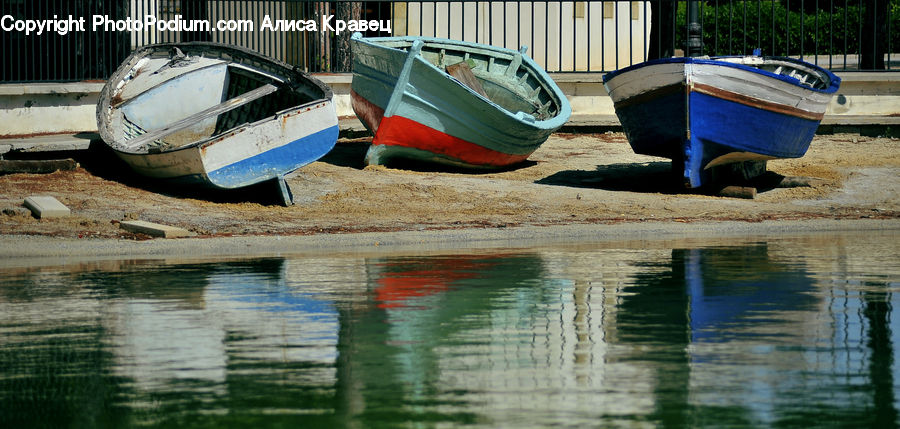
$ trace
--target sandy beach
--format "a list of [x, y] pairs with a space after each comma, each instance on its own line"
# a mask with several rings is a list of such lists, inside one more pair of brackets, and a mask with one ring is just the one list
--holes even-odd
[[[505, 171], [485, 173], [422, 168], [418, 166], [363, 166], [363, 160], [370, 138], [341, 139], [332, 153], [287, 177], [296, 202], [288, 208], [279, 205], [273, 188], [259, 187], [241, 191], [217, 192], [177, 189], [136, 175], [112, 154], [100, 147], [76, 155], [79, 168], [47, 174], [12, 174], [0, 176], [0, 258], [143, 254], [272, 252], [309, 249], [449, 243], [599, 239], [603, 237], [638, 238], [664, 234], [712, 234], [859, 229], [900, 230], [900, 140], [851, 134], [818, 135], [803, 159], [769, 161], [768, 170], [784, 176], [815, 177], [811, 187], [762, 189], [753, 200], [687, 193], [671, 178], [668, 160], [634, 154], [622, 133], [598, 134], [555, 134], [523, 164]], [[142, 220], [185, 228], [196, 236], [177, 240], [154, 239], [120, 229], [123, 220]], [[25, 197], [34, 195], [51, 195], [71, 209], [69, 218], [36, 219], [22, 208]]]

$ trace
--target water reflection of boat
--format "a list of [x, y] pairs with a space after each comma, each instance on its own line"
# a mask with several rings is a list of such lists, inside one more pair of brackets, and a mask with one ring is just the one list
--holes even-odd
[[[257, 365], [263, 362], [296, 362], [308, 365], [334, 365], [339, 326], [337, 313], [330, 301], [318, 299], [315, 293], [296, 290], [287, 286], [284, 276], [284, 262], [281, 258], [242, 261], [170, 265], [163, 269], [152, 263], [134, 267], [109, 277], [129, 299], [112, 302], [105, 311], [114, 343], [112, 348], [117, 364], [114, 369], [117, 374], [134, 380], [137, 387], [151, 391], [157, 390], [176, 380], [202, 380], [220, 390], [237, 380], [237, 370], [242, 364]], [[154, 271], [152, 276], [143, 275], [144, 270]], [[316, 380], [327, 385], [332, 379]]]
[[367, 261], [370, 277], [374, 283], [374, 298], [380, 308], [400, 308], [408, 306], [415, 306], [431, 297], [450, 299], [446, 304], [453, 304], [454, 293], [466, 297], [472, 290], [484, 293], [489, 289], [511, 287], [526, 279], [539, 278], [540, 268], [540, 260], [531, 255], [468, 255], [442, 256], [426, 258], [394, 258]]
[[[439, 343], [453, 341], [454, 336], [489, 326], [492, 314], [501, 313], [511, 306], [516, 310], [528, 309], [530, 303], [540, 301], [542, 290], [523, 287], [542, 277], [543, 265], [539, 256], [531, 254], [479, 254], [473, 255], [447, 255], [424, 257], [401, 257], [370, 259], [366, 261], [370, 291], [371, 307], [365, 311], [354, 313], [344, 321], [353, 325], [353, 331], [384, 330], [383, 318], [390, 320], [387, 330], [372, 335], [384, 337], [383, 343], [394, 346], [388, 349], [379, 349], [376, 353], [390, 355], [393, 359], [378, 358], [383, 362], [396, 362], [397, 366], [392, 373], [416, 387], [436, 381], [430, 378], [440, 375], [428, 370], [440, 360], [434, 347]], [[363, 355], [350, 358], [361, 362], [372, 360], [374, 356]]]
[[[637, 352], [636, 359], [652, 355], [654, 388], [652, 395], [663, 408], [658, 412], [672, 422], [689, 423], [691, 416], [686, 410], [708, 407], [731, 410], [741, 423], [758, 422], [754, 426], [770, 426], [772, 414], [769, 404], [782, 402], [787, 399], [772, 392], [784, 387], [783, 383], [803, 383], [797, 373], [808, 369], [802, 347], [778, 348], [782, 340], [798, 333], [816, 331], [821, 301], [814, 280], [804, 270], [773, 258], [766, 243], [746, 246], [672, 249], [670, 268], [667, 272], [647, 272], [636, 276], [634, 285], [624, 289], [616, 314], [617, 342]], [[758, 374], [754, 383], [748, 384], [744, 373], [755, 370]], [[733, 422], [725, 413], [723, 422]]]
[[[777, 314], [781, 317], [794, 313], [814, 310], [818, 301], [814, 296], [815, 286], [812, 278], [802, 270], [780, 264], [769, 257], [767, 245], [757, 245], [748, 247], [693, 249], [673, 249], [673, 265], [683, 265], [676, 270], [683, 271], [686, 290], [689, 301], [690, 332], [692, 341], [708, 340], [719, 341], [738, 335], [756, 335], [753, 320]], [[720, 329], [728, 329], [729, 334], [722, 338]]]

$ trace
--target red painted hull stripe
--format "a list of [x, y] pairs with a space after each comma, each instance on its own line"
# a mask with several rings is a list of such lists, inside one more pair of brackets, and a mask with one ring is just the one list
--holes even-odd
[[382, 118], [381, 123], [373, 140], [373, 145], [391, 145], [418, 149], [454, 158], [469, 164], [476, 165], [504, 166], [513, 164], [526, 160], [530, 154], [519, 155], [509, 154], [489, 149], [433, 129], [417, 122], [401, 116], [390, 116]]

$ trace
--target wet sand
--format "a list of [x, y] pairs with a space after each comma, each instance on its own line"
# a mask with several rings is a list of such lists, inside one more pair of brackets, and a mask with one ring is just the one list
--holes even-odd
[[[174, 188], [133, 174], [119, 159], [99, 146], [76, 156], [81, 166], [74, 170], [43, 174], [12, 174], [0, 176], [0, 210], [0, 257], [167, 255], [203, 252], [212, 254], [281, 253], [307, 249], [349, 251], [358, 246], [438, 246], [489, 243], [496, 245], [605, 239], [646, 239], [661, 235], [782, 233], [793, 231], [864, 229], [900, 230], [900, 140], [849, 134], [817, 135], [807, 155], [800, 159], [769, 161], [768, 170], [777, 174], [817, 178], [810, 187], [762, 189], [753, 200], [687, 193], [672, 179], [668, 160], [633, 154], [622, 132], [597, 134], [556, 134], [523, 164], [504, 171], [484, 173], [405, 166], [364, 166], [362, 160], [370, 139], [342, 139], [328, 156], [295, 172], [288, 179], [296, 205], [281, 207], [273, 186], [226, 192]], [[120, 229], [120, 221], [135, 219], [182, 227], [197, 235], [193, 238], [174, 240], [155, 239]], [[23, 199], [32, 195], [51, 195], [73, 210], [71, 217], [40, 220], [22, 212]]]

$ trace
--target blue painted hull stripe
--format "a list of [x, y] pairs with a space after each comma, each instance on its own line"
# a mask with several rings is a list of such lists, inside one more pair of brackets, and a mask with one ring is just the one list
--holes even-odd
[[703, 151], [715, 156], [734, 151], [750, 152], [780, 158], [796, 158], [805, 154], [818, 126], [818, 121], [811, 120], [774, 112], [724, 100], [704, 94], [693, 93], [691, 97], [691, 136], [716, 146]]
[[301, 167], [317, 160], [329, 152], [334, 146], [338, 136], [339, 128], [335, 125], [287, 144], [256, 155], [208, 173], [208, 179], [203, 181], [213, 186], [227, 189], [241, 187], [271, 179], [287, 174]]

